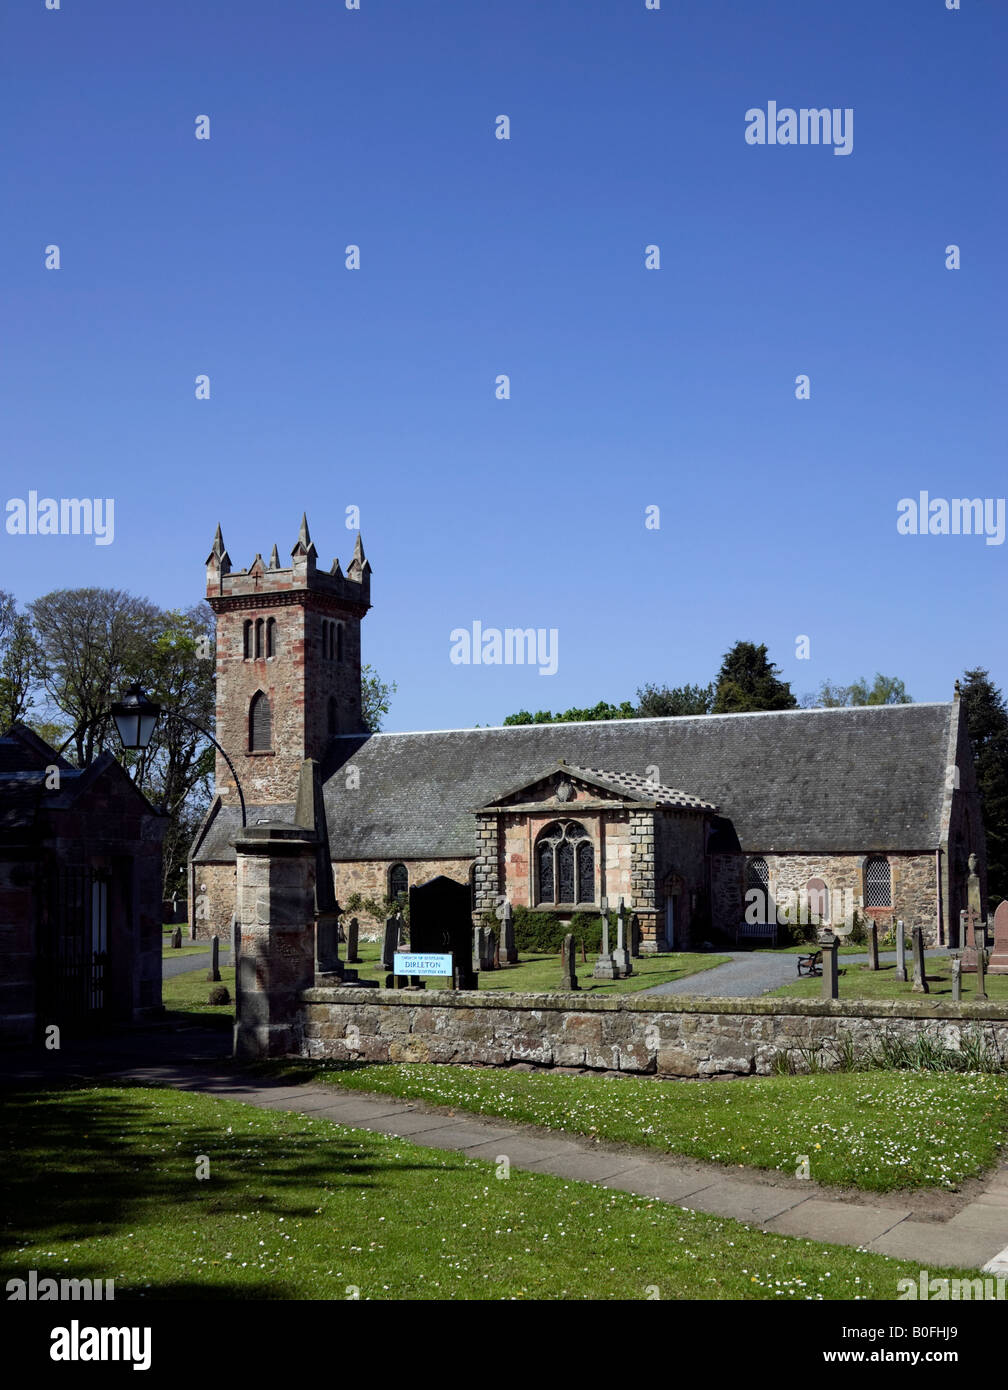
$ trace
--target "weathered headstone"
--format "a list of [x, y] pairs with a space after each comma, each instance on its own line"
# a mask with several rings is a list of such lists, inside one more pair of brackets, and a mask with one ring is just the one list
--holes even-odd
[[510, 902], [506, 900], [500, 910], [501, 934], [501, 961], [509, 965], [517, 964], [519, 959], [515, 941], [513, 911]]
[[986, 947], [986, 924], [981, 923], [971, 902], [967, 911], [961, 915], [961, 928], [963, 948], [962, 953], [962, 967], [964, 972], [974, 973], [978, 968], [977, 953]]
[[580, 988], [576, 973], [575, 940], [573, 934], [569, 933], [564, 938], [561, 953], [561, 972], [560, 989], [564, 991], [578, 990]]
[[908, 979], [907, 971], [904, 926], [903, 921], [899, 920], [896, 924], [896, 980], [906, 983]]
[[974, 924], [983, 921], [980, 879], [977, 866], [977, 858], [975, 853], [971, 853], [968, 858], [967, 899], [969, 909], [973, 917]]
[[172, 949], [181, 949], [182, 941], [181, 929], [177, 926], [173, 932], [172, 932], [170, 940]]
[[921, 993], [930, 994], [929, 986], [927, 978], [924, 951], [923, 934], [920, 926], [915, 926], [912, 930], [913, 978], [912, 991]]
[[640, 958], [641, 934], [640, 923], [638, 915], [635, 911], [630, 918], [630, 944], [631, 956], [634, 958]]
[[381, 967], [389, 972], [394, 969], [394, 954], [398, 950], [401, 918], [397, 912], [386, 918], [385, 922], [381, 960]]
[[410, 950], [418, 953], [450, 954], [462, 989], [477, 989], [479, 964], [473, 958], [475, 941], [472, 923], [471, 891], [469, 885], [443, 876], [438, 876], [425, 883], [410, 887], [409, 894]]
[[618, 978], [616, 967], [610, 951], [609, 936], [608, 901], [604, 896], [601, 901], [601, 943], [600, 954], [593, 969], [593, 977], [612, 980]]
[[978, 943], [976, 950], [976, 985], [975, 998], [980, 1001], [986, 1001], [988, 997], [986, 990], [985, 976], [988, 959], [986, 949]]
[[838, 962], [839, 938], [829, 932], [823, 937], [821, 945], [822, 957], [822, 998], [837, 1000], [839, 996], [839, 966]]
[[317, 760], [307, 758], [301, 765], [293, 823], [314, 838], [316, 844], [314, 901], [316, 974], [335, 975], [348, 982], [357, 981], [357, 971], [347, 971], [339, 956], [339, 922], [342, 912], [335, 895], [327, 820], [324, 803], [320, 767]]
[[988, 969], [990, 974], [1008, 974], [1008, 900], [1004, 900], [999, 905], [994, 914], [994, 941]]
[[494, 964], [496, 951], [496, 934], [492, 928], [481, 929], [481, 969], [490, 971], [496, 968]]
[[359, 943], [359, 925], [358, 920], [355, 916], [350, 918], [346, 932], [347, 964], [359, 963], [358, 947]]
[[238, 914], [236, 911], [232, 913], [230, 931], [231, 963], [237, 970], [239, 949], [240, 947], [240, 924]]
[[961, 1001], [962, 962], [959, 954], [953, 953], [951, 957], [952, 1002], [957, 1003]]
[[878, 972], [879, 968], [878, 935], [878, 929], [877, 924], [873, 918], [870, 923], [868, 934], [868, 966], [869, 970]]
[[211, 968], [207, 975], [207, 980], [211, 982], [221, 982], [221, 976], [219, 966], [219, 936], [215, 933], [211, 939]]
[[626, 928], [624, 912], [624, 903], [621, 896], [618, 903], [617, 928], [617, 943], [613, 958], [615, 968], [620, 978], [625, 978], [631, 976], [633, 970], [626, 938]]

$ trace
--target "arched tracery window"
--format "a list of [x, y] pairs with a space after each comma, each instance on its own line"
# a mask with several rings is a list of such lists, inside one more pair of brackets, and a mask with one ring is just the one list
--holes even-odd
[[864, 902], [866, 908], [892, 907], [891, 882], [891, 869], [887, 859], [877, 858], [868, 861], [865, 867], [865, 883]]
[[595, 903], [595, 863], [594, 848], [583, 825], [573, 821], [563, 822], [558, 821], [547, 826], [537, 839], [535, 853], [537, 896], [538, 903], [571, 904]]
[[264, 692], [258, 691], [252, 698], [249, 711], [249, 749], [253, 752], [271, 750], [271, 712], [269, 699]]
[[393, 899], [402, 899], [407, 896], [409, 887], [408, 870], [401, 862], [393, 865], [389, 871], [389, 897]]
[[273, 659], [277, 654], [277, 627], [276, 620], [271, 617], [267, 620], [266, 629], [266, 655], [267, 659]]

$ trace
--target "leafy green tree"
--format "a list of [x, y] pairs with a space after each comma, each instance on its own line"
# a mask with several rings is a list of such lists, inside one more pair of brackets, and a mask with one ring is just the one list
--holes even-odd
[[805, 707], [824, 708], [907, 704], [914, 702], [901, 679], [876, 673], [871, 684], [862, 676], [848, 686], [836, 685], [828, 680], [824, 681], [815, 695], [807, 696], [803, 702]]
[[397, 690], [397, 683], [384, 682], [370, 665], [365, 663], [361, 666], [362, 719], [368, 732], [375, 733], [380, 731], [384, 716], [388, 714], [392, 696]]
[[1008, 711], [1003, 694], [991, 679], [987, 669], [975, 668], [965, 671], [960, 687], [962, 704], [966, 715], [979, 786], [987, 851], [988, 897], [993, 900], [1008, 897]]
[[711, 683], [705, 686], [687, 684], [681, 687], [658, 686], [654, 684], [648, 684], [637, 689], [637, 717], [641, 718], [704, 715], [712, 712], [714, 701], [714, 687]]
[[549, 711], [540, 711], [533, 715], [526, 710], [510, 715], [503, 721], [505, 725], [519, 725], [570, 722], [590, 722], [594, 721], [636, 718], [638, 713], [627, 700], [616, 706], [601, 700], [596, 706], [589, 708], [581, 708], [573, 707], [562, 713], [553, 714]]
[[768, 660], [768, 647], [739, 640], [724, 658], [717, 678], [713, 710], [714, 714], [791, 709], [798, 705], [788, 683], [780, 679], [778, 668]]
[[0, 732], [23, 720], [33, 707], [32, 689], [36, 676], [39, 658], [29, 616], [19, 611], [14, 596], [4, 591], [0, 591]]

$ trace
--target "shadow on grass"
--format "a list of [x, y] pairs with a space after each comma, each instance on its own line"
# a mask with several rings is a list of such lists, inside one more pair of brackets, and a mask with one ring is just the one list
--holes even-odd
[[[373, 1187], [375, 1174], [425, 1165], [371, 1153], [361, 1138], [320, 1133], [309, 1118], [292, 1115], [293, 1131], [266, 1133], [246, 1128], [233, 1110], [222, 1111], [219, 1121], [207, 1123], [204, 1114], [188, 1115], [180, 1098], [158, 1091], [162, 1104], [147, 1106], [113, 1084], [98, 1095], [72, 1083], [53, 1087], [5, 1090], [0, 1115], [0, 1158], [4, 1174], [0, 1218], [7, 1265], [12, 1247], [68, 1240], [81, 1241], [169, 1223], [174, 1226], [218, 1216], [246, 1214], [253, 1208], [265, 1213], [307, 1218], [316, 1212], [320, 1189]], [[195, 1181], [197, 1156], [209, 1156], [213, 1180]]]

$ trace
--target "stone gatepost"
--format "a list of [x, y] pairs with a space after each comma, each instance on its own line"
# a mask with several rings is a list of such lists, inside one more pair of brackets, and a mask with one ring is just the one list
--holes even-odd
[[237, 856], [237, 910], [241, 943], [236, 975], [235, 1055], [246, 1058], [292, 1055], [300, 1050], [300, 994], [315, 983], [315, 883], [317, 838], [298, 826], [282, 823], [263, 823], [245, 828], [234, 842]]

